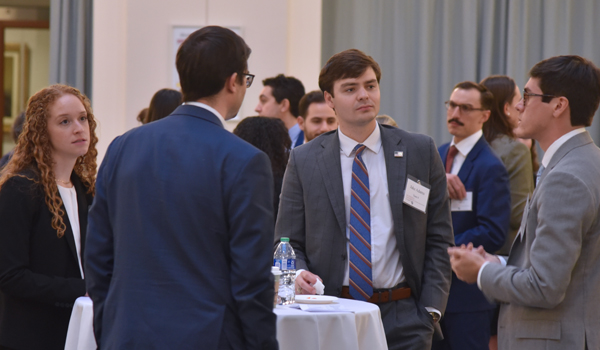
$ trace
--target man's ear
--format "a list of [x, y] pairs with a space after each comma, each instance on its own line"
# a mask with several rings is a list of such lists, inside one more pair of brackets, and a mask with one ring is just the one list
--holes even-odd
[[561, 96], [554, 99], [556, 100], [553, 104], [553, 117], [557, 117], [561, 115], [566, 112], [569, 107], [569, 102], [567, 98], [563, 96]]
[[325, 101], [328, 106], [333, 109], [334, 109], [334, 106], [333, 97], [329, 92], [325, 91], [324, 94]]
[[491, 114], [491, 111], [489, 110], [485, 110], [487, 111], [483, 111], [483, 120], [482, 124], [486, 122], [489, 118]]
[[281, 113], [284, 113], [290, 110], [290, 101], [286, 98], [282, 100], [280, 104], [280, 109]]
[[297, 122], [299, 127], [302, 131], [305, 131], [304, 128], [305, 121], [303, 117], [302, 116], [298, 116], [297, 118]]
[[239, 87], [239, 84], [237, 84], [238, 73], [233, 73], [233, 74], [229, 76], [226, 80], [225, 87], [226, 88], [228, 92], [236, 92]]

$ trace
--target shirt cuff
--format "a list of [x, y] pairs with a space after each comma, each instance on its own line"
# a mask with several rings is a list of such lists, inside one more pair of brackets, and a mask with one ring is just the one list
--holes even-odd
[[480, 281], [482, 272], [485, 267], [490, 263], [489, 261], [485, 261], [480, 268], [478, 272], [477, 279], [477, 285], [480, 290], [482, 289]]
[[442, 316], [440, 311], [432, 307], [425, 307], [427, 311], [431, 313], [432, 312], [436, 313], [441, 319], [441, 315]]

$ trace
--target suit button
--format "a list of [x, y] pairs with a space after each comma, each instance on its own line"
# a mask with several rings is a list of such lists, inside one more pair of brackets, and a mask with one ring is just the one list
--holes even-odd
[[59, 308], [60, 304], [59, 302], [55, 302], [54, 304], [57, 308], [58, 306]]

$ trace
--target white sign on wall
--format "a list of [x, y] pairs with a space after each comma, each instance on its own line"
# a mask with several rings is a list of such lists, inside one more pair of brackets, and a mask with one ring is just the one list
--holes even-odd
[[[172, 85], [173, 89], [180, 90], [181, 86], [180, 86], [178, 73], [175, 64], [175, 60], [177, 52], [181, 44], [189, 35], [202, 27], [203, 26], [173, 26], [172, 35], [173, 40], [172, 63]], [[242, 31], [241, 27], [237, 27], [227, 26], [226, 28], [230, 29], [238, 35], [243, 38]]]

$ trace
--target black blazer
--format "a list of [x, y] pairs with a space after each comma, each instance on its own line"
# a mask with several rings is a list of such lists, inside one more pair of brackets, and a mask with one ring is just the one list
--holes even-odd
[[[0, 346], [16, 349], [64, 349], [68, 325], [73, 304], [76, 298], [86, 294], [85, 283], [80, 274], [73, 234], [67, 214], [62, 217], [67, 229], [62, 239], [57, 237], [57, 231], [51, 227], [52, 215], [45, 202], [42, 185], [21, 177], [14, 177], [5, 182], [0, 191]], [[87, 189], [76, 175], [72, 173], [71, 180], [76, 188], [80, 226], [82, 257], [86, 234], [88, 206], [92, 203], [92, 196], [86, 193]], [[38, 178], [32, 173], [28, 173], [29, 178]]]

